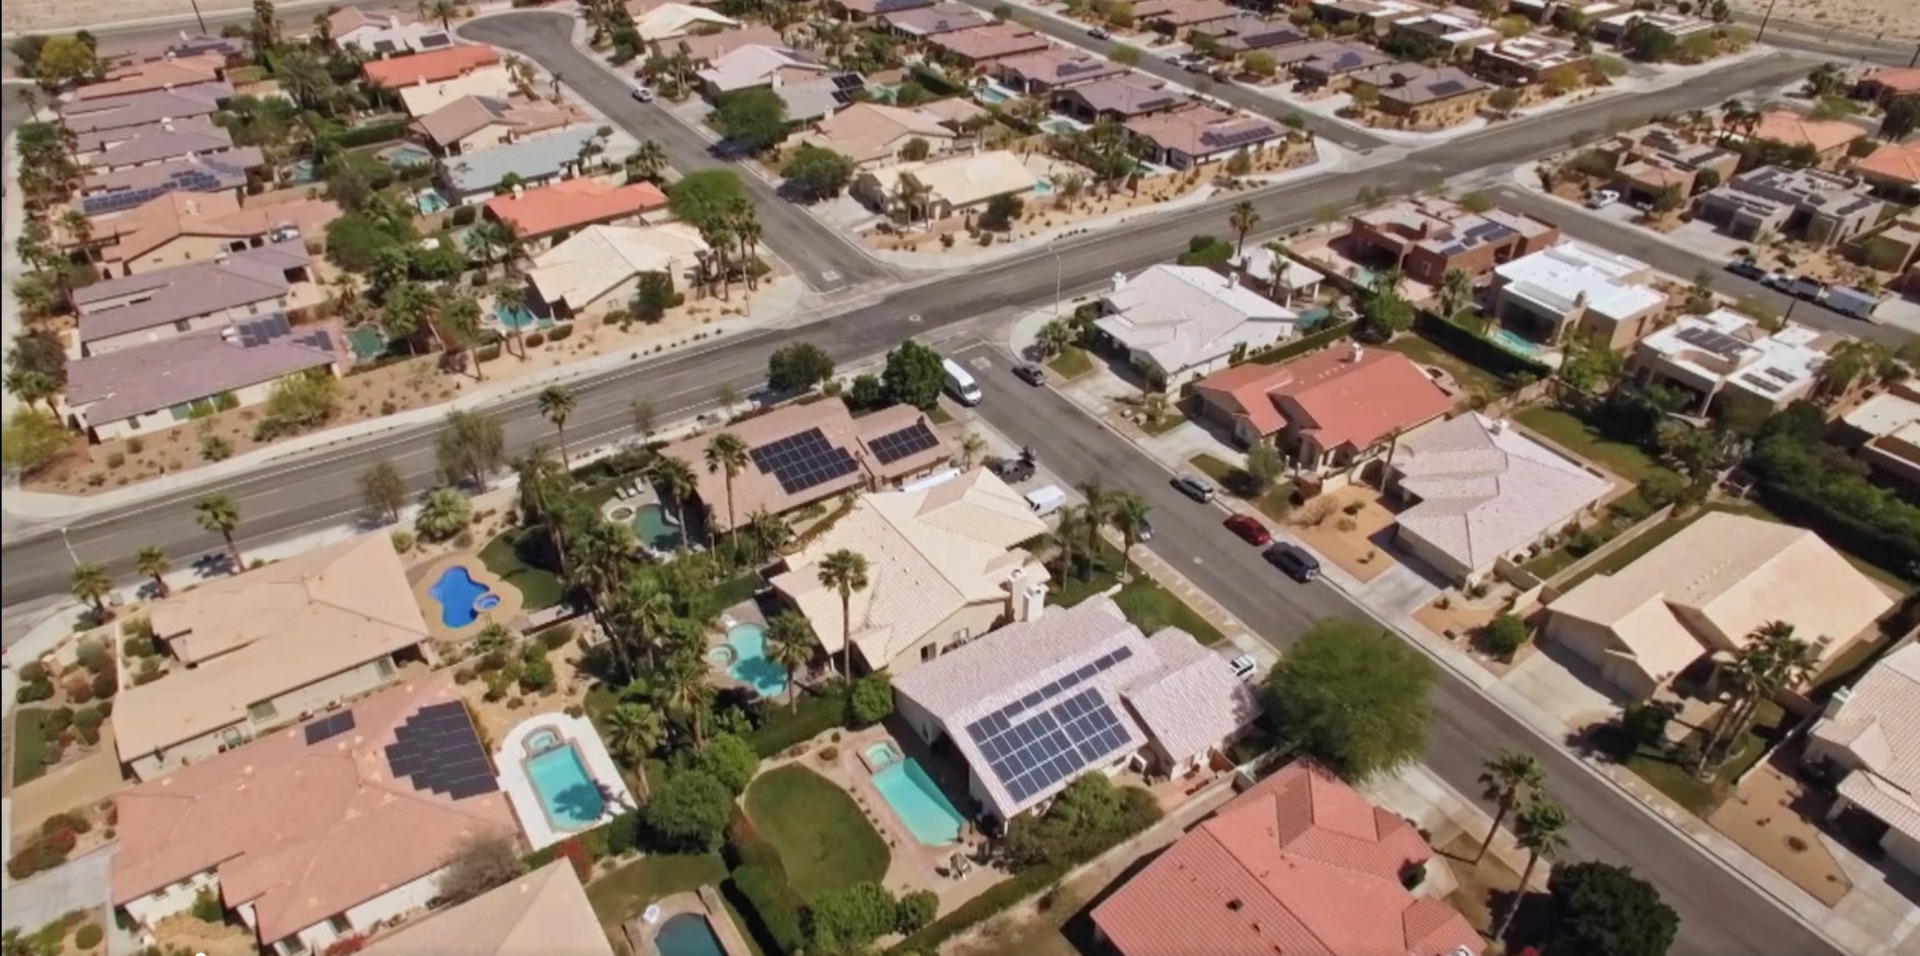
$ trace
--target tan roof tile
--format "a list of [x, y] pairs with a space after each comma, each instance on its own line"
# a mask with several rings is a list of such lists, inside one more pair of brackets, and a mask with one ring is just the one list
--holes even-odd
[[615, 953], [570, 863], [563, 858], [460, 905], [440, 911], [389, 936], [383, 937], [362, 951], [363, 956], [607, 956]]

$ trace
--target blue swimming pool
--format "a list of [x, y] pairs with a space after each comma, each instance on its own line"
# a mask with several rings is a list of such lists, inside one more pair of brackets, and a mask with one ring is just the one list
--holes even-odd
[[556, 744], [528, 758], [524, 764], [527, 776], [550, 822], [557, 831], [575, 831], [591, 827], [599, 822], [606, 810], [605, 798], [586, 767], [577, 747], [570, 743], [559, 743], [559, 735], [542, 731], [546, 738], [539, 741]]
[[765, 630], [760, 624], [745, 623], [736, 625], [729, 630], [726, 642], [733, 655], [727, 672], [734, 679], [750, 686], [762, 697], [772, 698], [784, 693], [788, 685], [788, 675], [785, 669], [767, 657]]
[[421, 215], [429, 215], [446, 210], [450, 207], [450, 202], [435, 189], [424, 189], [415, 194], [415, 204]]
[[1489, 337], [1491, 341], [1505, 349], [1527, 358], [1536, 359], [1540, 358], [1540, 347], [1535, 343], [1505, 328], [1501, 328], [1492, 333]]
[[648, 504], [637, 507], [631, 520], [631, 525], [640, 544], [658, 554], [665, 554], [673, 551], [682, 544], [680, 526], [670, 521], [665, 507], [657, 504]]
[[402, 144], [383, 151], [381, 158], [392, 168], [430, 164], [434, 159], [433, 153], [423, 147], [409, 144]]
[[888, 762], [873, 774], [872, 782], [883, 798], [907, 827], [917, 841], [928, 847], [947, 846], [958, 842], [965, 820], [948, 800], [925, 770], [912, 757]]
[[682, 913], [665, 920], [656, 936], [655, 943], [661, 956], [727, 956], [709, 922], [705, 917], [695, 913]]
[[465, 566], [455, 565], [445, 569], [427, 592], [441, 607], [440, 621], [446, 628], [457, 629], [473, 624], [480, 614], [499, 605], [499, 597], [488, 588], [475, 580]]

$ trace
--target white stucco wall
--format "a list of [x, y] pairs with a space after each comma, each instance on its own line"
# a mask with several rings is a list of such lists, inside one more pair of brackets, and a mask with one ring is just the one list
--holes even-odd
[[219, 893], [217, 873], [213, 870], [207, 870], [154, 892], [125, 903], [121, 907], [140, 926], [149, 928], [169, 916], [190, 910], [200, 890], [208, 887]]

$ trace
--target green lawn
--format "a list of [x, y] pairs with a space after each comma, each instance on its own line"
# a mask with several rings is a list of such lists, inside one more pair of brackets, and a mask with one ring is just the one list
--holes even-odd
[[42, 760], [49, 740], [42, 719], [47, 711], [36, 708], [20, 708], [15, 711], [13, 786], [18, 787], [39, 778], [45, 773], [46, 768]]
[[1188, 463], [1196, 470], [1207, 476], [1217, 484], [1224, 485], [1238, 469], [1231, 463], [1210, 454], [1203, 453], [1193, 456]]
[[762, 581], [756, 573], [749, 573], [715, 586], [710, 593], [713, 608], [722, 610], [752, 599], [754, 595], [762, 586]]
[[487, 569], [520, 591], [524, 600], [523, 608], [528, 611], [537, 611], [558, 605], [564, 597], [564, 590], [557, 576], [547, 570], [531, 566], [522, 561], [514, 548], [515, 538], [523, 532], [518, 529], [509, 529], [489, 542], [478, 555]]
[[[1149, 634], [1164, 627], [1173, 626], [1188, 632], [1203, 644], [1212, 645], [1225, 639], [1221, 631], [1198, 612], [1136, 567], [1133, 577], [1114, 597], [1116, 603], [1133, 623]], [[1069, 576], [1065, 581], [1057, 581], [1057, 602], [1064, 606], [1073, 606], [1117, 584], [1120, 559], [1118, 548], [1103, 545], [1100, 559], [1092, 573], [1085, 576]]]
[[1543, 435], [1567, 449], [1636, 484], [1654, 474], [1669, 471], [1640, 448], [1610, 440], [1602, 436], [1594, 426], [1566, 411], [1546, 406], [1534, 406], [1520, 410], [1514, 417], [1519, 423]]
[[890, 860], [889, 849], [852, 799], [843, 789], [805, 767], [790, 765], [766, 773], [755, 780], [745, 794], [746, 810], [760, 836], [777, 849], [792, 885], [808, 898], [826, 891], [840, 889], [863, 881], [883, 879]]
[[1047, 367], [1062, 378], [1070, 380], [1092, 371], [1093, 363], [1085, 350], [1078, 347], [1069, 347], [1047, 362]]
[[594, 880], [586, 889], [589, 900], [602, 925], [612, 929], [641, 914], [645, 907], [668, 895], [694, 890], [703, 885], [711, 885], [717, 889], [727, 876], [726, 864], [717, 853], [691, 855], [655, 855], [642, 858]]
[[[1710, 780], [1694, 776], [1691, 765], [1678, 763], [1666, 755], [1636, 753], [1625, 762], [1627, 767], [1663, 793], [1699, 817], [1705, 818], [1726, 798], [1736, 780], [1754, 766], [1767, 750], [1768, 742], [1758, 734], [1750, 732]], [[1756, 714], [1755, 730], [1765, 730], [1780, 724], [1785, 718], [1783, 710], [1770, 700], [1761, 702]]]
[[1498, 395], [1502, 384], [1498, 376], [1487, 370], [1467, 362], [1417, 334], [1405, 334], [1381, 347], [1400, 353], [1417, 364], [1436, 366], [1446, 371], [1469, 392], [1489, 396]]

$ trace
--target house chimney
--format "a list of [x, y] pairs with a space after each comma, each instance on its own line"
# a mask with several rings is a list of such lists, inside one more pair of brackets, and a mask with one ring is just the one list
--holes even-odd
[[1037, 622], [1044, 616], [1046, 587], [1038, 581], [1028, 583], [1019, 597], [1020, 619], [1029, 622]]
[[1112, 276], [1111, 285], [1111, 292], [1117, 293], [1125, 289], [1127, 282], [1127, 276], [1123, 273], [1117, 272]]
[[1358, 341], [1351, 343], [1349, 362], [1357, 364], [1364, 358], [1364, 348]]
[[1844, 687], [1834, 691], [1822, 711], [1822, 716], [1829, 718], [1836, 717], [1850, 700], [1853, 692], [1852, 687]]
[[230, 342], [236, 341], [239, 336], [237, 328], [230, 325], [221, 329], [220, 335], [223, 341]]

